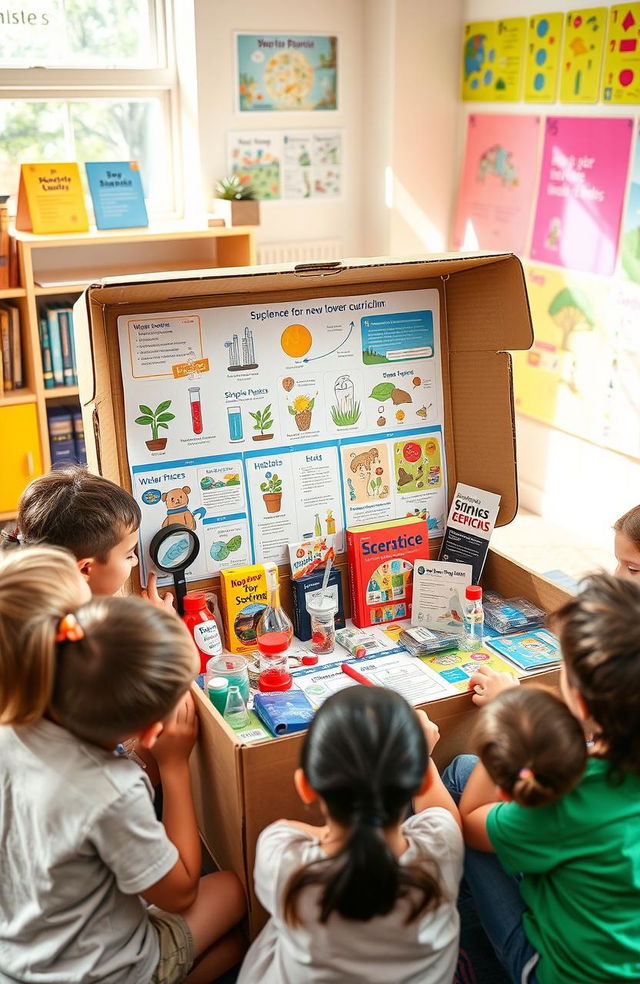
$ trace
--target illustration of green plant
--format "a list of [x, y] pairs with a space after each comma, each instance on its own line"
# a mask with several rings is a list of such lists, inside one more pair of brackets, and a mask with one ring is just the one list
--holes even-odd
[[300, 395], [295, 398], [291, 406], [288, 406], [288, 413], [294, 417], [298, 431], [306, 431], [309, 429], [312, 417], [312, 413], [315, 403], [315, 394], [313, 398], [310, 398], [305, 395]]
[[242, 542], [242, 538], [239, 534], [226, 541], [217, 541], [212, 544], [210, 548], [210, 555], [213, 560], [219, 561], [223, 561], [228, 557], [230, 553], [235, 552], [240, 549]]
[[166, 445], [166, 438], [159, 438], [159, 429], [168, 429], [168, 423], [175, 419], [175, 415], [167, 412], [173, 401], [169, 400], [161, 402], [154, 411], [149, 407], [145, 405], [138, 405], [142, 415], [135, 419], [135, 423], [144, 426], [151, 426], [152, 439], [146, 442], [147, 447], [151, 450], [163, 450]]
[[276, 473], [271, 474], [268, 471], [265, 476], [267, 480], [260, 484], [260, 489], [263, 493], [272, 494], [277, 494], [282, 492], [282, 480], [278, 477]]
[[268, 440], [274, 437], [273, 433], [264, 433], [273, 427], [272, 408], [272, 404], [268, 404], [263, 410], [249, 411], [249, 415], [254, 419], [255, 423], [253, 429], [261, 432], [259, 435], [253, 435], [253, 441]]
[[360, 402], [356, 401], [354, 405], [349, 410], [345, 411], [335, 405], [331, 405], [331, 414], [334, 424], [339, 427], [348, 426], [354, 424], [359, 420], [361, 413]]
[[367, 484], [367, 495], [374, 497], [378, 496], [378, 491], [382, 483], [382, 478], [379, 476], [369, 480]]

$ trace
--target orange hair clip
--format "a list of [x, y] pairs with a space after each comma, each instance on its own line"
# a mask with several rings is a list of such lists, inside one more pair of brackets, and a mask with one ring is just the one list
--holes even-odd
[[60, 621], [57, 634], [55, 638], [55, 642], [62, 642], [67, 641], [72, 642], [76, 642], [84, 638], [85, 634], [82, 628], [74, 615], [70, 613], [63, 617]]

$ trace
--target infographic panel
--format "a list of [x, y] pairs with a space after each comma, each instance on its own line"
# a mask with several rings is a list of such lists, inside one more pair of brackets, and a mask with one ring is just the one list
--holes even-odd
[[442, 534], [446, 513], [446, 463], [444, 458], [439, 296], [435, 289], [369, 294], [119, 317], [118, 325], [132, 491], [142, 508], [141, 551], [143, 584], [149, 567], [148, 544], [158, 530], [176, 522], [196, 530], [202, 547], [188, 577], [205, 577], [227, 567], [268, 560], [287, 563], [286, 543], [321, 534], [334, 535], [337, 552], [344, 550], [344, 527], [415, 515], [426, 515], [433, 535]]

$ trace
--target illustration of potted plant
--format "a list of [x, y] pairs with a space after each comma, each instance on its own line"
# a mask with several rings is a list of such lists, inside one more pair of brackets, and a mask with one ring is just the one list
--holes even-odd
[[312, 399], [304, 395], [299, 395], [293, 400], [293, 404], [287, 408], [290, 415], [294, 416], [295, 422], [299, 432], [308, 431], [311, 423], [313, 409], [315, 402], [315, 395]]
[[249, 415], [255, 420], [254, 430], [260, 430], [259, 434], [252, 435], [252, 441], [262, 441], [271, 440], [274, 436], [273, 432], [267, 433], [273, 426], [273, 422], [271, 410], [271, 403], [262, 410], [258, 410], [254, 412], [249, 411]]
[[278, 478], [277, 473], [265, 472], [265, 481], [260, 484], [260, 489], [263, 494], [263, 499], [268, 513], [275, 513], [279, 512], [281, 508], [282, 492], [282, 480]]
[[149, 407], [145, 405], [138, 405], [142, 415], [135, 419], [135, 423], [144, 426], [146, 425], [151, 427], [152, 439], [145, 442], [149, 451], [161, 451], [166, 449], [167, 437], [158, 437], [160, 429], [168, 429], [168, 423], [175, 419], [175, 415], [167, 412], [173, 401], [169, 400], [160, 403], [154, 411]]

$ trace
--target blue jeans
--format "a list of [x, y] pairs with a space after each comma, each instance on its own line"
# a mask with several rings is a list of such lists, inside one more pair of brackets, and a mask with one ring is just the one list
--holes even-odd
[[[522, 916], [526, 908], [521, 898], [519, 888], [519, 878], [507, 875], [495, 854], [467, 848], [465, 852], [465, 880], [470, 891], [481, 923], [501, 963], [515, 984], [537, 984], [534, 968], [539, 956], [527, 940], [522, 923]], [[460, 755], [455, 758], [442, 774], [442, 780], [457, 804], [470, 775], [478, 761], [475, 755]]]

